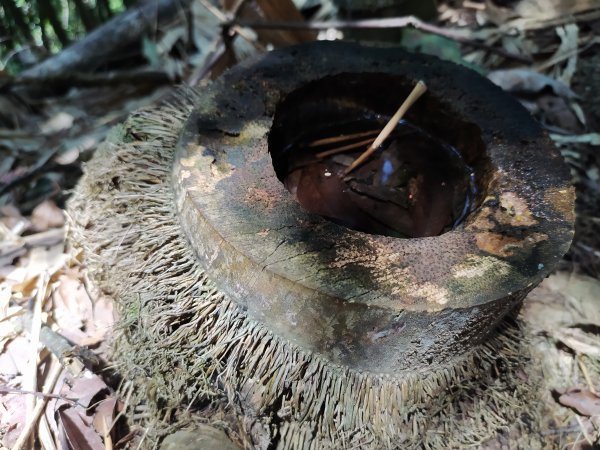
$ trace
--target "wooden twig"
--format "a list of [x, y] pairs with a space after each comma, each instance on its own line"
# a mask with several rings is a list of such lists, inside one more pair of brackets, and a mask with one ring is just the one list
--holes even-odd
[[[28, 363], [28, 372], [24, 379], [24, 389], [33, 391], [37, 390], [37, 383], [38, 359], [40, 339], [40, 332], [42, 325], [42, 307], [45, 297], [49, 277], [47, 273], [43, 273], [38, 280], [37, 292], [34, 298], [32, 316], [31, 326], [29, 330], [30, 340], [29, 356], [31, 358]], [[38, 420], [35, 414], [36, 408], [36, 397], [32, 396], [26, 398], [26, 421], [35, 423]]]
[[307, 146], [311, 148], [329, 144], [349, 141], [357, 138], [377, 135], [379, 132], [379, 130], [371, 130], [367, 131], [358, 133], [343, 135], [318, 139], [312, 142]]
[[[46, 325], [42, 325], [39, 332], [39, 340], [52, 354], [58, 358], [62, 365], [74, 376], [78, 376], [85, 368], [85, 362], [91, 363], [94, 361], [88, 360], [84, 361], [84, 356], [78, 351], [78, 347], [74, 346], [63, 336], [56, 332]], [[30, 330], [32, 326], [33, 316], [31, 312], [27, 312], [21, 317], [20, 326], [22, 330]]]
[[134, 70], [112, 71], [97, 73], [75, 72], [46, 76], [35, 76], [28, 75], [18, 76], [3, 81], [0, 87], [0, 89], [18, 86], [31, 86], [38, 87], [41, 85], [49, 89], [67, 87], [85, 87], [108, 86], [115, 86], [127, 84], [139, 84], [160, 85], [180, 81], [176, 78], [170, 78], [166, 72], [158, 70], [148, 69]]
[[316, 158], [321, 159], [333, 155], [345, 152], [353, 149], [372, 144], [374, 142], [374, 138], [361, 141], [357, 142], [340, 147], [321, 152], [316, 154]]
[[427, 88], [424, 82], [421, 80], [416, 85], [408, 96], [385, 126], [377, 137], [365, 152], [363, 153], [345, 170], [344, 175], [346, 175], [363, 163], [366, 159], [370, 157], [385, 140], [394, 129], [408, 110], [417, 99], [426, 92]]
[[85, 405], [79, 403], [77, 398], [71, 398], [56, 394], [52, 394], [43, 392], [31, 391], [15, 388], [11, 388], [4, 386], [0, 386], [0, 394], [7, 394], [30, 395], [36, 397], [39, 399], [45, 399], [47, 400], [52, 399], [61, 400], [76, 406], [80, 406], [85, 409]]
[[588, 386], [588, 388], [592, 394], [597, 394], [594, 384], [587, 368], [582, 358], [582, 355], [578, 354], [576, 357], [577, 362], [584, 377]]
[[102, 428], [103, 438], [106, 450], [113, 450], [113, 443], [111, 435], [111, 428], [110, 428], [108, 423], [107, 422], [107, 418], [104, 416], [102, 416]]

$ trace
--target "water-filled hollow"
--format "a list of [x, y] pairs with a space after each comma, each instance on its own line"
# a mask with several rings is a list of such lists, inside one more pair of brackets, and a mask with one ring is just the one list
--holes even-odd
[[443, 99], [443, 93], [429, 91], [415, 103], [386, 140], [366, 163], [345, 176], [345, 170], [370, 144], [415, 85], [402, 77], [376, 73], [372, 74], [342, 74], [313, 81], [290, 93], [277, 106], [268, 141], [269, 149], [276, 175], [305, 210], [352, 229], [368, 233], [406, 238], [436, 236], [464, 225], [485, 196], [490, 169], [479, 127], [462, 119]]

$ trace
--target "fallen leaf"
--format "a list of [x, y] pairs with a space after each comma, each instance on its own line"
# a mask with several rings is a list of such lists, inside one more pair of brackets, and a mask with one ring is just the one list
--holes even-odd
[[13, 237], [20, 234], [29, 227], [29, 221], [25, 219], [13, 205], [6, 205], [0, 208], [0, 222], [7, 229], [3, 231], [3, 238]]
[[67, 275], [60, 275], [58, 284], [52, 295], [54, 307], [54, 318], [63, 335], [73, 343], [81, 346], [86, 345], [84, 341], [87, 336], [83, 329], [86, 318], [93, 316], [92, 301], [87, 293], [81, 281]]
[[109, 431], [112, 424], [117, 407], [118, 401], [116, 397], [109, 397], [98, 404], [95, 411], [93, 422], [94, 427], [99, 434], [103, 436]]
[[3, 432], [2, 442], [2, 447], [12, 448], [19, 436], [26, 422], [26, 409], [25, 404], [26, 400], [26, 396], [22, 395], [8, 394], [9, 395], [0, 394], [0, 402], [5, 411], [3, 414], [0, 414], [0, 428]]
[[77, 399], [77, 402], [87, 408], [91, 405], [92, 401], [104, 392], [108, 393], [109, 389], [105, 382], [97, 375], [92, 374], [90, 377], [84, 376], [75, 379], [70, 390], [64, 394], [69, 398], [73, 398]]
[[24, 272], [17, 270], [10, 276], [18, 276], [23, 281], [15, 283], [10, 283], [14, 294], [18, 295], [22, 298], [32, 295], [35, 285], [37, 277], [45, 272], [52, 276], [60, 270], [66, 263], [69, 259], [69, 255], [64, 253], [63, 243], [59, 245], [55, 245], [48, 248], [43, 247], [39, 247], [31, 249], [27, 256], [22, 257], [20, 262], [25, 270]]
[[57, 164], [64, 165], [68, 165], [74, 163], [79, 157], [80, 152], [78, 148], [75, 147], [61, 153], [53, 159]]
[[93, 315], [85, 317], [85, 332], [87, 336], [80, 345], [85, 346], [94, 346], [103, 341], [112, 328], [115, 320], [114, 311], [114, 301], [110, 298], [105, 296], [101, 296], [95, 299], [93, 305]]
[[73, 450], [105, 450], [105, 447], [99, 434], [93, 428], [90, 424], [86, 423], [81, 415], [73, 408], [67, 408], [58, 412], [61, 424], [70, 445]]
[[50, 228], [55, 228], [62, 227], [65, 222], [65, 218], [63, 210], [57, 207], [53, 200], [46, 200], [36, 206], [32, 212], [30, 220], [34, 229], [39, 232], [48, 230]]
[[568, 407], [574, 410], [578, 413], [585, 416], [595, 416], [600, 415], [600, 396], [588, 390], [584, 390], [576, 388], [572, 388], [565, 391], [563, 390], [556, 390], [559, 395], [558, 402], [562, 405]]
[[538, 110], [536, 115], [540, 121], [545, 125], [549, 125], [556, 128], [557, 127], [571, 133], [577, 133], [583, 130], [576, 115], [570, 107], [568, 102], [561, 97], [550, 94], [540, 95], [537, 99]]
[[488, 73], [488, 78], [495, 84], [499, 86], [504, 90], [516, 94], [536, 94], [541, 92], [545, 89], [551, 89], [555, 94], [569, 99], [576, 97], [576, 94], [568, 87], [559, 81], [545, 75], [529, 69], [521, 68], [515, 69], [498, 70]]
[[543, 332], [550, 334], [555, 330], [581, 323], [600, 323], [600, 280], [580, 274], [567, 272], [558, 272], [549, 276], [535, 289], [529, 295], [524, 303], [522, 312], [528, 324], [536, 334]]
[[600, 339], [596, 336], [590, 333], [587, 333], [583, 330], [577, 327], [565, 327], [554, 331], [552, 335], [557, 339], [577, 353], [599, 358], [600, 354]]
[[73, 125], [74, 119], [72, 115], [65, 112], [59, 112], [56, 114], [40, 126], [40, 131], [44, 134], [49, 134], [64, 130], [69, 128]]
[[12, 379], [27, 371], [28, 365], [30, 344], [28, 339], [22, 336], [17, 336], [5, 345], [4, 351], [0, 355], [0, 372], [4, 379]]
[[556, 143], [561, 144], [571, 144], [575, 143], [584, 144], [588, 144], [594, 146], [600, 146], [600, 133], [590, 133], [578, 135], [566, 135], [552, 134], [551, 132], [550, 136]]

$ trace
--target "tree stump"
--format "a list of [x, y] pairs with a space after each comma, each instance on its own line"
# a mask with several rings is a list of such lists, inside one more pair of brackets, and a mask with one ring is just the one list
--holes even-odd
[[[210, 88], [185, 127], [177, 154], [173, 182], [182, 224], [203, 268], [216, 284], [250, 316], [280, 336], [334, 364], [369, 372], [389, 374], [439, 367], [484, 341], [506, 314], [515, 308], [530, 290], [546, 277], [568, 248], [572, 238], [574, 190], [560, 154], [528, 113], [513, 99], [473, 71], [429, 57], [393, 50], [358, 47], [354, 45], [316, 43], [269, 55], [256, 65], [238, 67]], [[477, 188], [472, 211], [460, 226], [439, 236], [405, 239], [361, 233], [302, 210], [277, 176], [279, 152], [306, 130], [358, 115], [377, 114], [391, 116], [419, 78], [426, 82], [430, 90], [408, 113], [406, 118], [459, 150], [473, 171]]]

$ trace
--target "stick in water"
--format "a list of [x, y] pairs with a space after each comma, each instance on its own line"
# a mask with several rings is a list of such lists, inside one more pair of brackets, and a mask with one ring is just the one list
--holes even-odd
[[377, 137], [364, 153], [363, 153], [345, 170], [344, 175], [348, 174], [360, 165], [374, 153], [390, 134], [411, 106], [421, 95], [427, 91], [427, 87], [424, 82], [420, 80], [396, 112], [382, 130]]
[[322, 159], [329, 156], [344, 152], [370, 144], [375, 140], [371, 138], [350, 144], [340, 147], [321, 152], [316, 154], [317, 159]]
[[307, 147], [315, 147], [322, 146], [334, 143], [349, 141], [362, 137], [375, 136], [381, 132], [378, 130], [372, 130], [368, 131], [357, 133], [324, 138], [316, 140], [310, 143]]

